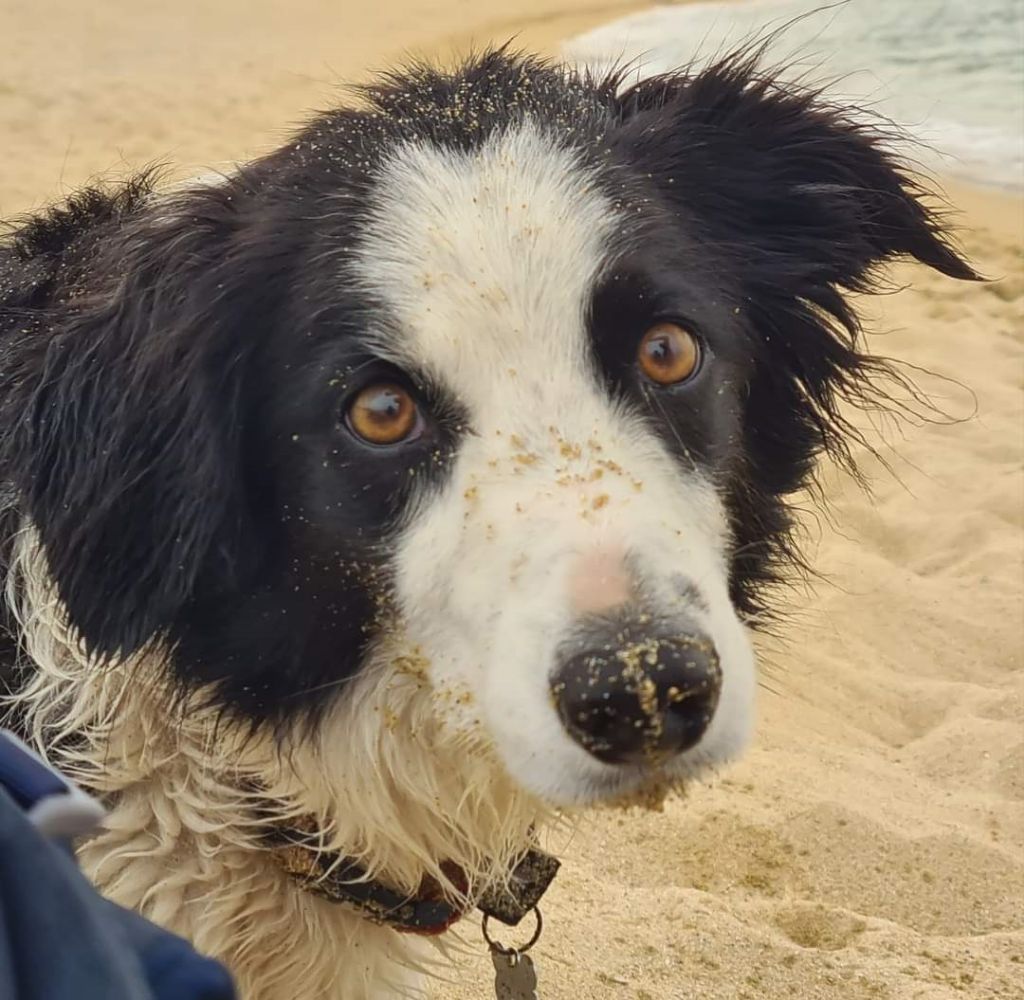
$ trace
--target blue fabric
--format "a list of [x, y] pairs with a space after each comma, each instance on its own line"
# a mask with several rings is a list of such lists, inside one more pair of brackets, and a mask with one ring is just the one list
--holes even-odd
[[40, 800], [49, 796], [66, 794], [66, 786], [57, 773], [11, 745], [9, 740], [5, 739], [0, 730], [0, 787], [3, 787], [20, 807], [27, 809]]
[[230, 976], [220, 964], [197, 954], [186, 941], [103, 899], [80, 873], [67, 846], [47, 840], [29, 823], [24, 810], [32, 805], [29, 787], [44, 794], [58, 793], [54, 782], [43, 780], [37, 763], [8, 741], [0, 739], [0, 1000], [233, 1000], [235, 995]]

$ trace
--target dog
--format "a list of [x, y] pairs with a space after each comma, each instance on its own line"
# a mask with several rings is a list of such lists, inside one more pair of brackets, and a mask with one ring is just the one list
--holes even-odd
[[9, 680], [22, 726], [55, 761], [108, 805], [106, 827], [80, 848], [82, 866], [107, 895], [183, 935], [228, 965], [251, 1000], [357, 1000], [416, 993], [447, 927], [498, 887], [520, 918], [551, 875], [520, 879], [546, 825], [591, 804], [649, 802], [737, 757], [750, 738], [756, 680], [750, 632], [773, 611], [772, 584], [797, 564], [791, 504], [823, 453], [849, 457], [844, 405], [870, 399], [887, 364], [866, 354], [848, 293], [874, 289], [882, 264], [906, 256], [959, 280], [976, 277], [879, 128], [808, 90], [777, 81], [752, 52], [629, 85], [498, 48], [446, 71], [419, 64], [382, 77], [349, 106], [322, 113], [279, 149], [215, 180], [162, 191], [151, 173], [114, 188], [91, 188], [12, 226], [0, 250], [0, 467]]

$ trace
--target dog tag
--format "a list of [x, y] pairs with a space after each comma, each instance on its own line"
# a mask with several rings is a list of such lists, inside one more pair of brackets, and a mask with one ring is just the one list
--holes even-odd
[[496, 1000], [539, 1000], [537, 989], [537, 975], [531, 958], [527, 955], [514, 952], [507, 954], [492, 950], [491, 955], [495, 970], [495, 990]]

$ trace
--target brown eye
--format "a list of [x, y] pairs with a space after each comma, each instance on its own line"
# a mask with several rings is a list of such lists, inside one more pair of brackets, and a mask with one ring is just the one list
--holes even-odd
[[412, 397], [405, 389], [393, 384], [380, 383], [369, 386], [360, 391], [351, 402], [347, 411], [347, 424], [357, 436], [370, 443], [377, 445], [393, 445], [409, 439], [419, 428], [420, 422], [418, 408]]
[[640, 343], [637, 360], [642, 371], [653, 382], [665, 386], [679, 383], [693, 375], [700, 363], [700, 348], [696, 337], [678, 324], [667, 322], [661, 322], [650, 327]]

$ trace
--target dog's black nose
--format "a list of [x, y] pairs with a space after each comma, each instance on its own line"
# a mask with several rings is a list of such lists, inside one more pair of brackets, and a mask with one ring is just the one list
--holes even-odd
[[569, 650], [552, 679], [552, 695], [560, 717], [568, 733], [593, 756], [606, 763], [621, 764], [658, 761], [691, 748], [700, 741], [714, 714], [721, 687], [721, 669], [712, 641], [699, 634], [645, 634], [628, 626], [615, 634], [610, 641], [595, 648]]

